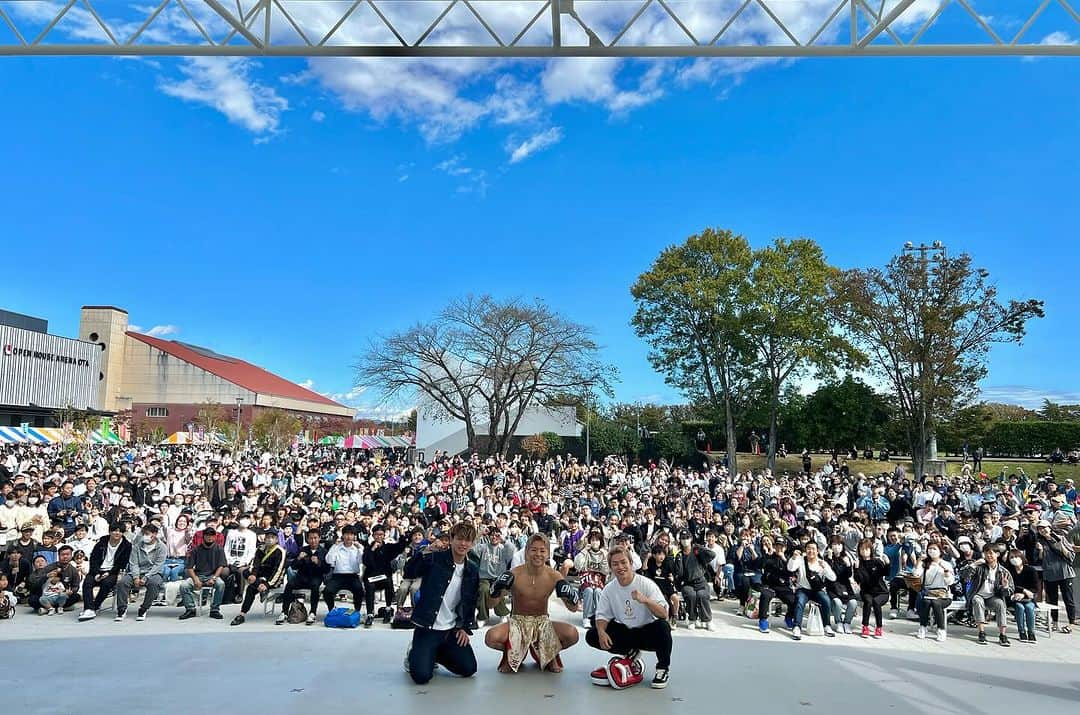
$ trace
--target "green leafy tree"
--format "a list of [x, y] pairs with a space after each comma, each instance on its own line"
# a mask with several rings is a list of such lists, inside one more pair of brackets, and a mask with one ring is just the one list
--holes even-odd
[[664, 424], [654, 438], [654, 447], [657, 454], [661, 457], [670, 461], [684, 460], [694, 453], [694, 446], [691, 438], [680, 425], [668, 422]]
[[987, 271], [973, 267], [971, 255], [947, 256], [941, 244], [935, 244], [933, 259], [910, 252], [894, 257], [884, 268], [850, 269], [835, 285], [834, 313], [850, 338], [868, 355], [871, 369], [891, 386], [898, 414], [905, 426], [916, 476], [925, 473], [926, 462], [933, 456], [936, 430], [942, 418], [971, 402], [978, 393], [978, 383], [987, 373], [988, 351], [993, 344], [1021, 342], [1029, 320], [1045, 316], [1042, 300], [1001, 301]]
[[704, 405], [720, 418], [724, 428], [728, 465], [737, 470], [735, 417], [739, 396], [753, 379], [753, 347], [747, 342], [745, 316], [745, 284], [753, 263], [751, 249], [746, 239], [727, 230], [707, 229], [681, 244], [664, 249], [645, 273], [641, 274], [630, 290], [637, 308], [631, 322], [636, 334], [650, 345], [649, 359], [654, 369], [664, 375], [665, 381], [683, 392], [697, 405]]
[[540, 437], [545, 441], [547, 454], [557, 454], [563, 452], [563, 441], [561, 436], [554, 432], [545, 432], [540, 434]]
[[988, 434], [995, 422], [993, 411], [983, 403], [959, 409], [939, 426], [939, 441], [943, 449], [948, 452], [961, 453], [965, 443], [969, 446], [969, 450], [973, 452], [978, 446], [985, 446]]
[[769, 468], [775, 468], [778, 424], [780, 417], [782, 391], [793, 379], [804, 376], [812, 369], [825, 373], [839, 365], [855, 363], [857, 355], [847, 340], [833, 331], [833, 322], [829, 314], [830, 288], [839, 272], [827, 263], [823, 251], [817, 243], [808, 239], [777, 239], [773, 244], [754, 252], [752, 270], [742, 292], [745, 305], [743, 312], [747, 338], [755, 350], [756, 359], [767, 382], [768, 426], [767, 454]]
[[290, 446], [302, 429], [302, 422], [300, 418], [283, 410], [275, 409], [259, 410], [251, 425], [253, 440], [262, 448], [272, 452], [281, 452]]
[[827, 446], [839, 452], [844, 452], [854, 447], [858, 449], [877, 443], [891, 416], [891, 410], [885, 397], [875, 392], [873, 388], [847, 375], [842, 381], [824, 384], [808, 397], [803, 408], [803, 423], [807, 428], [806, 445]]

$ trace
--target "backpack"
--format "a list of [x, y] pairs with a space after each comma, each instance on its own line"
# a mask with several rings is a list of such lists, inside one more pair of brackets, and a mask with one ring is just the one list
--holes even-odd
[[291, 624], [300, 624], [306, 621], [308, 614], [306, 607], [301, 601], [293, 601], [290, 605], [286, 617], [286, 621]]
[[16, 612], [14, 599], [10, 598], [4, 593], [0, 593], [0, 620], [10, 619], [14, 618]]
[[361, 621], [361, 612], [356, 610], [341, 608], [335, 608], [324, 618], [324, 626], [332, 628], [357, 628]]

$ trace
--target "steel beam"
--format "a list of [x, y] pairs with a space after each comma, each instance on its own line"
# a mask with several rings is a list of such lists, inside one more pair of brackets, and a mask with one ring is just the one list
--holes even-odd
[[[708, 12], [715, 23], [711, 29], [696, 28], [679, 12], [689, 4], [655, 0], [616, 3], [612, 0], [356, 0], [350, 3], [305, 0], [237, 0], [233, 10], [227, 0], [162, 0], [142, 5], [126, 0], [31, 0], [0, 0], [0, 56], [422, 57], [543, 58], [547, 57], [686, 58], [698, 57], [765, 58], [985, 56], [1080, 56], [1080, 16], [1071, 0], [1043, 0], [1018, 19], [1019, 32], [1007, 37], [994, 29], [969, 0], [940, 0], [936, 8], [913, 0], [839, 0], [822, 13], [820, 1], [812, 6], [822, 16], [791, 23], [793, 5], [808, 0], [692, 0], [698, 15]], [[923, 37], [950, 4], [962, 8], [961, 22], [968, 21], [979, 33], [962, 33], [975, 41], [929, 43]], [[1053, 6], [1059, 7], [1056, 30], [1039, 42], [1025, 34]], [[665, 13], [677, 30], [670, 34], [656, 33], [655, 13]], [[417, 28], [415, 5], [436, 5]], [[376, 44], [355, 39], [384, 34], [389, 29], [393, 39]], [[550, 27], [539, 18], [550, 15]], [[630, 8], [620, 17], [616, 8]], [[361, 17], [362, 6], [371, 11]]]

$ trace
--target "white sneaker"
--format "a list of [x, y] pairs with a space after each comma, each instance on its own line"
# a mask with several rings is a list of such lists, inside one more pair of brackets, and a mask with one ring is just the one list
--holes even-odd
[[708, 621], [704, 622], [704, 627], [706, 631], [712, 632], [715, 630], [714, 625], [712, 621]]
[[898, 616], [898, 611], [895, 609], [891, 609], [889, 612], [889, 618], [892, 619], [896, 619]]
[[114, 622], [120, 622], [124, 621], [126, 615], [126, 611], [119, 611], [114, 618]]
[[832, 627], [830, 626], [824, 626], [824, 632], [825, 636], [830, 637], [834, 637], [835, 633]]
[[851, 635], [852, 633], [852, 629], [850, 624], [846, 623], [842, 624], [842, 630], [844, 634]]
[[275, 625], [283, 625], [286, 621], [286, 614], [282, 613], [277, 616], [278, 617], [274, 620]]
[[937, 642], [945, 642], [947, 638], [947, 632], [943, 629], [937, 629], [937, 633], [936, 638]]
[[925, 639], [927, 632], [926, 627], [920, 626], [918, 629], [916, 636], [919, 639]]
[[313, 613], [309, 613], [307, 618], [306, 621], [306, 625], [312, 625], [315, 623], [316, 619], [316, 615]]
[[96, 611], [89, 609], [85, 609], [81, 614], [78, 619], [80, 622], [94, 619], [96, 616]]
[[915, 611], [909, 609], [906, 613], [905, 617], [909, 620], [917, 619], [917, 615]]
[[799, 626], [795, 626], [792, 630], [791, 633], [793, 640], [801, 640], [801, 629]]

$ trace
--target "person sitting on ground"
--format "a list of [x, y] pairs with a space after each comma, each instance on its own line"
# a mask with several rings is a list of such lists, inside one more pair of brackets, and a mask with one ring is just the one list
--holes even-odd
[[859, 588], [862, 607], [862, 625], [861, 636], [865, 638], [870, 636], [869, 621], [872, 613], [875, 621], [874, 638], [883, 638], [883, 607], [889, 600], [888, 578], [890, 569], [889, 560], [885, 554], [875, 555], [873, 540], [864, 538], [858, 545], [859, 562], [854, 573], [854, 579]]
[[950, 589], [956, 578], [955, 572], [952, 565], [941, 558], [941, 548], [936, 544], [927, 545], [925, 558], [917, 563], [911, 575], [922, 582], [922, 599], [919, 605], [919, 625], [916, 638], [922, 639], [926, 637], [931, 611], [937, 628], [937, 639], [940, 643], [946, 640], [945, 608], [952, 603]]
[[361, 579], [362, 569], [363, 547], [356, 542], [356, 527], [347, 526], [342, 529], [341, 541], [330, 547], [325, 558], [330, 568], [330, 575], [325, 581], [323, 595], [329, 613], [335, 608], [334, 603], [338, 591], [349, 591], [352, 595], [354, 610], [361, 611], [364, 600], [364, 589]]
[[30, 563], [23, 560], [20, 552], [14, 550], [8, 552], [3, 562], [0, 566], [0, 572], [8, 578], [8, 588], [16, 597], [25, 599], [29, 591], [28, 580], [31, 570]]
[[273, 528], [267, 528], [262, 533], [263, 544], [258, 548], [246, 579], [246, 587], [240, 613], [232, 620], [230, 625], [235, 626], [242, 624], [254, 603], [256, 596], [264, 596], [270, 591], [280, 586], [285, 574], [286, 551], [278, 542], [278, 531]]
[[1007, 648], [1010, 644], [1006, 632], [1006, 605], [1010, 602], [1015, 589], [1011, 574], [999, 561], [996, 545], [988, 543], [983, 548], [983, 562], [976, 565], [973, 574], [969, 594], [972, 609], [978, 628], [978, 643], [984, 646], [987, 642], [985, 628], [988, 612], [993, 612], [999, 631], [999, 644]]
[[61, 578], [60, 569], [56, 568], [49, 571], [42, 589], [42, 593], [38, 600], [40, 604], [38, 611], [39, 615], [54, 615], [59, 614], [67, 598], [66, 588]]
[[308, 602], [310, 610], [306, 618], [307, 626], [315, 623], [318, 604], [318, 594], [324, 577], [331, 569], [326, 560], [326, 549], [321, 543], [321, 535], [318, 529], [310, 529], [305, 534], [305, 544], [292, 564], [296, 574], [288, 582], [283, 593], [281, 611], [275, 622], [278, 626], [286, 622], [290, 608], [295, 599], [295, 591], [308, 591], [309, 595]]
[[668, 604], [658, 586], [651, 580], [634, 572], [629, 552], [623, 548], [613, 548], [609, 554], [609, 564], [613, 578], [604, 588], [597, 607], [596, 624], [586, 632], [586, 642], [593, 648], [616, 654], [606, 665], [591, 672], [592, 683], [622, 689], [643, 681], [643, 665], [639, 657], [640, 651], [651, 651], [657, 653], [657, 663], [652, 687], [658, 689], [666, 688], [669, 680], [670, 662], [673, 642], [671, 629], [665, 622], [668, 617]]
[[511, 592], [512, 608], [509, 622], [495, 626], [488, 630], [484, 640], [487, 646], [504, 654], [498, 668], [501, 673], [517, 672], [527, 655], [532, 655], [542, 670], [557, 673], [563, 670], [560, 652], [574, 645], [578, 640], [578, 631], [570, 624], [552, 621], [548, 613], [548, 600], [554, 591], [573, 613], [578, 610], [576, 590], [563, 578], [561, 573], [549, 566], [550, 550], [548, 538], [541, 534], [533, 534], [526, 543], [526, 563], [500, 576], [493, 586], [492, 600], [501, 600], [507, 591]]
[[157, 600], [159, 593], [164, 587], [163, 572], [167, 555], [167, 547], [158, 537], [160, 528], [153, 522], [147, 522], [135, 536], [132, 545], [126, 573], [119, 580], [116, 587], [117, 603], [116, 621], [123, 621], [126, 613], [130, 593], [132, 589], [146, 588], [142, 603], [138, 609], [136, 621], [144, 621], [151, 605]]
[[118, 522], [110, 525], [110, 533], [100, 538], [90, 554], [90, 568], [82, 586], [82, 596], [85, 609], [79, 617], [78, 621], [86, 621], [94, 619], [98, 610], [115, 587], [122, 570], [127, 567], [131, 554], [131, 543], [124, 538], [124, 526]]
[[0, 571], [0, 620], [7, 620], [13, 618], [16, 612], [16, 607], [17, 601], [14, 593], [9, 587], [10, 583], [6, 573]]
[[210, 613], [210, 617], [219, 620], [223, 618], [220, 609], [225, 589], [225, 584], [221, 574], [228, 567], [224, 550], [218, 543], [216, 529], [208, 526], [201, 531], [202, 542], [191, 550], [186, 560], [185, 567], [187, 578], [181, 583], [180, 590], [181, 599], [185, 610], [179, 617], [180, 621], [196, 617], [195, 598], [200, 597], [202, 588], [213, 588], [213, 594]]
[[761, 538], [761, 552], [760, 567], [762, 583], [758, 607], [758, 621], [760, 633], [768, 633], [772, 599], [780, 600], [786, 607], [785, 622], [786, 628], [793, 629], [796, 625], [794, 615], [796, 603], [796, 594], [792, 587], [792, 577], [787, 567], [787, 560], [784, 554], [785, 539], [781, 536], [775, 537], [766, 535]]
[[1035, 644], [1037, 640], [1035, 631], [1036, 602], [1035, 597], [1038, 587], [1038, 575], [1034, 568], [1027, 563], [1023, 551], [1015, 549], [1009, 552], [1006, 567], [1013, 578], [1014, 590], [1010, 600], [1017, 626], [1020, 641]]
[[[496, 599], [492, 597], [492, 589], [497, 579], [509, 569], [515, 549], [513, 545], [505, 542], [501, 531], [495, 526], [488, 530], [486, 540], [479, 543], [473, 549], [472, 554], [478, 561], [480, 576], [478, 607], [478, 620], [492, 626], [510, 613], [504, 599]], [[494, 611], [495, 619], [491, 621], [491, 611]]]
[[818, 604], [825, 635], [832, 638], [835, 634], [829, 623], [831, 608], [831, 601], [827, 592], [827, 582], [836, 580], [836, 575], [830, 566], [819, 556], [817, 543], [809, 540], [803, 548], [805, 553], [796, 547], [788, 561], [788, 571], [794, 574], [796, 582], [796, 604], [794, 616], [795, 623], [792, 632], [792, 639], [801, 641], [801, 623], [806, 603], [811, 600]]
[[676, 580], [676, 586], [681, 592], [687, 611], [688, 622], [694, 623], [697, 628], [712, 631], [713, 627], [709, 588], [710, 580], [709, 565], [715, 557], [715, 553], [701, 546], [694, 545], [690, 531], [684, 529], [679, 534], [680, 552], [675, 558], [674, 568]]

